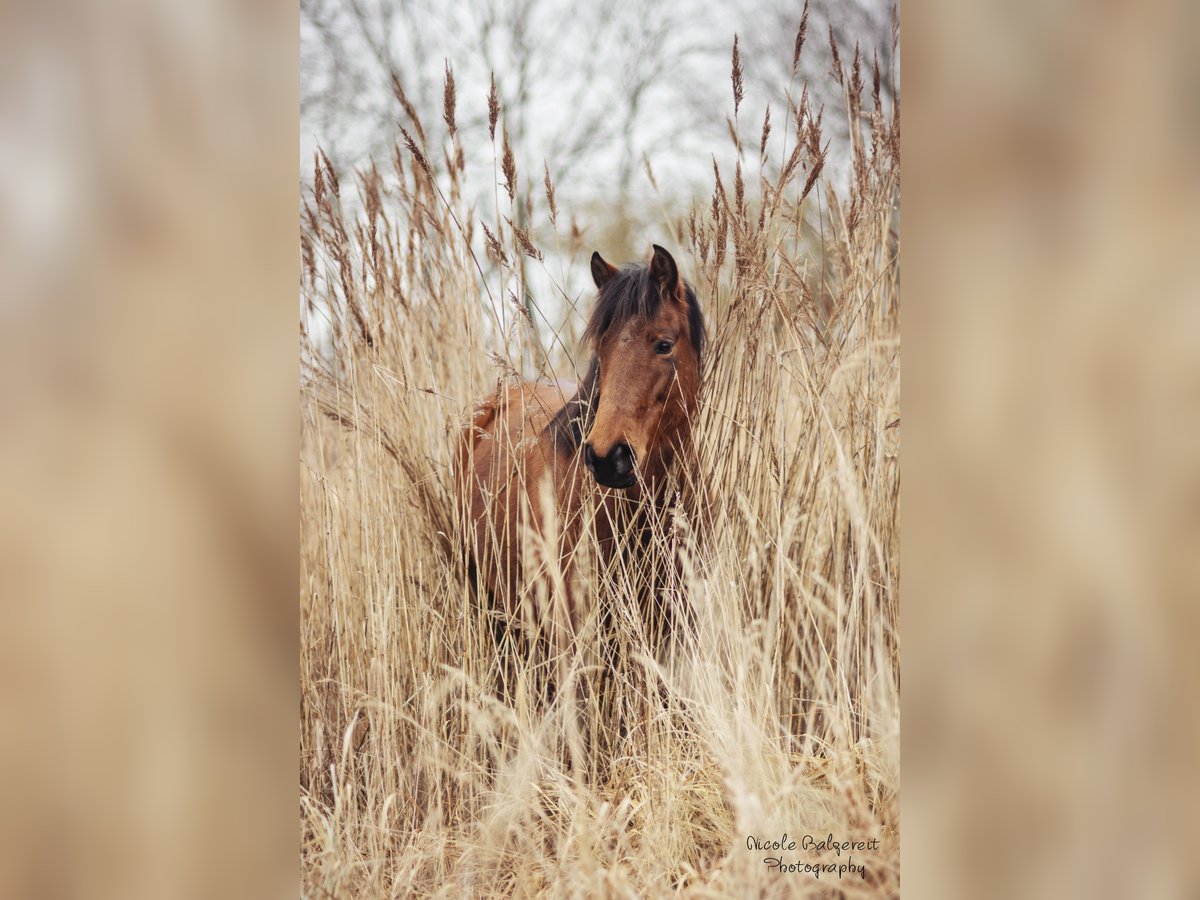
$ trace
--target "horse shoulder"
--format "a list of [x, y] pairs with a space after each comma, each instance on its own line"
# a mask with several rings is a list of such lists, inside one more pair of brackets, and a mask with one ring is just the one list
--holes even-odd
[[[500, 389], [477, 404], [460, 438], [459, 465], [463, 488], [468, 492], [473, 518], [480, 520], [498, 516], [519, 519], [527, 515], [532, 518], [531, 525], [541, 532], [548, 511], [541, 501], [548, 487], [553, 506], [560, 508], [578, 491], [571, 461], [563, 458], [553, 438], [546, 432], [546, 426], [571, 395], [568, 385], [540, 382], [521, 382]], [[483, 494], [485, 486], [491, 493], [491, 501]]]

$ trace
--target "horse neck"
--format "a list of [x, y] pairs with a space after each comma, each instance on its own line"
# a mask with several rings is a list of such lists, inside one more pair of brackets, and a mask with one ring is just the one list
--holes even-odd
[[551, 419], [545, 428], [551, 438], [558, 456], [565, 461], [572, 461], [578, 458], [584, 438], [590, 427], [595, 414], [595, 404], [598, 399], [599, 370], [597, 361], [593, 360], [586, 375], [581, 381], [575, 393]]
[[[667, 505], [671, 496], [674, 492], [673, 488], [685, 474], [679, 470], [681, 466], [686, 466], [692, 457], [690, 425], [685, 425], [669, 444], [656, 448], [647, 466], [647, 497], [657, 506]], [[672, 472], [676, 477], [672, 479]]]

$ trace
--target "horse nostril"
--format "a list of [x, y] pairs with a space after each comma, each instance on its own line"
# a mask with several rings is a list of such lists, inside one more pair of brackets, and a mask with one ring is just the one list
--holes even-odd
[[621, 443], [616, 446], [611, 453], [612, 462], [614, 469], [618, 475], [627, 475], [632, 471], [633, 467], [632, 451], [627, 444]]
[[584, 462], [588, 469], [594, 471], [596, 458], [594, 452], [590, 443], [585, 443], [583, 448], [584, 452]]

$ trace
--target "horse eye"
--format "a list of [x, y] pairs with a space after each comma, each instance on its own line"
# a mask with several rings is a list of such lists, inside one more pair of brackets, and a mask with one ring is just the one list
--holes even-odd
[[666, 355], [670, 353], [673, 348], [673, 342], [668, 340], [664, 340], [657, 342], [654, 348], [656, 354], [661, 355]]

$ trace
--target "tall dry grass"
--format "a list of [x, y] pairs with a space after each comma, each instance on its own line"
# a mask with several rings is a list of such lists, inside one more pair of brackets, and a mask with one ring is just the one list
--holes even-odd
[[[675, 891], [701, 896], [895, 896], [899, 886], [898, 556], [898, 109], [881, 109], [864, 55], [834, 65], [855, 139], [849, 189], [837, 192], [823, 181], [822, 111], [812, 109], [802, 84], [789, 89], [789, 106], [759, 127], [741, 121], [741, 63], [734, 49], [731, 130], [739, 160], [730, 172], [714, 167], [714, 192], [665, 225], [663, 237], [702, 299], [710, 335], [696, 435], [697, 468], [680, 474], [680, 502], [652, 526], [646, 556], [677, 555], [682, 579], [668, 590], [694, 613], [694, 625], [667, 653], [657, 652], [637, 613], [649, 562], [639, 555], [586, 569], [584, 592], [593, 605], [588, 641], [603, 643], [604, 672], [593, 676], [603, 695], [588, 709], [587, 740], [569, 740], [576, 724], [562, 702], [540, 703], [534, 691], [498, 689], [497, 673], [528, 661], [499, 658], [486, 610], [469, 587], [451, 459], [473, 402], [515, 377], [571, 376], [587, 359], [578, 343], [591, 291], [573, 308], [591, 250], [555, 199], [552, 172], [518, 173], [494, 94], [487, 138], [457, 129], [454, 77], [447, 72], [444, 145], [434, 145], [399, 83], [395, 88], [404, 130], [388, 167], [359, 172], [352, 189], [320, 158], [303, 212], [302, 711], [303, 885], [308, 896], [489, 895], [649, 896]], [[778, 837], [879, 840], [879, 850], [849, 852], [866, 876], [775, 872], [762, 861], [845, 863], [847, 854], [748, 850], [747, 836]], [[495, 192], [486, 214], [468, 203], [462, 141], [492, 140]]]

